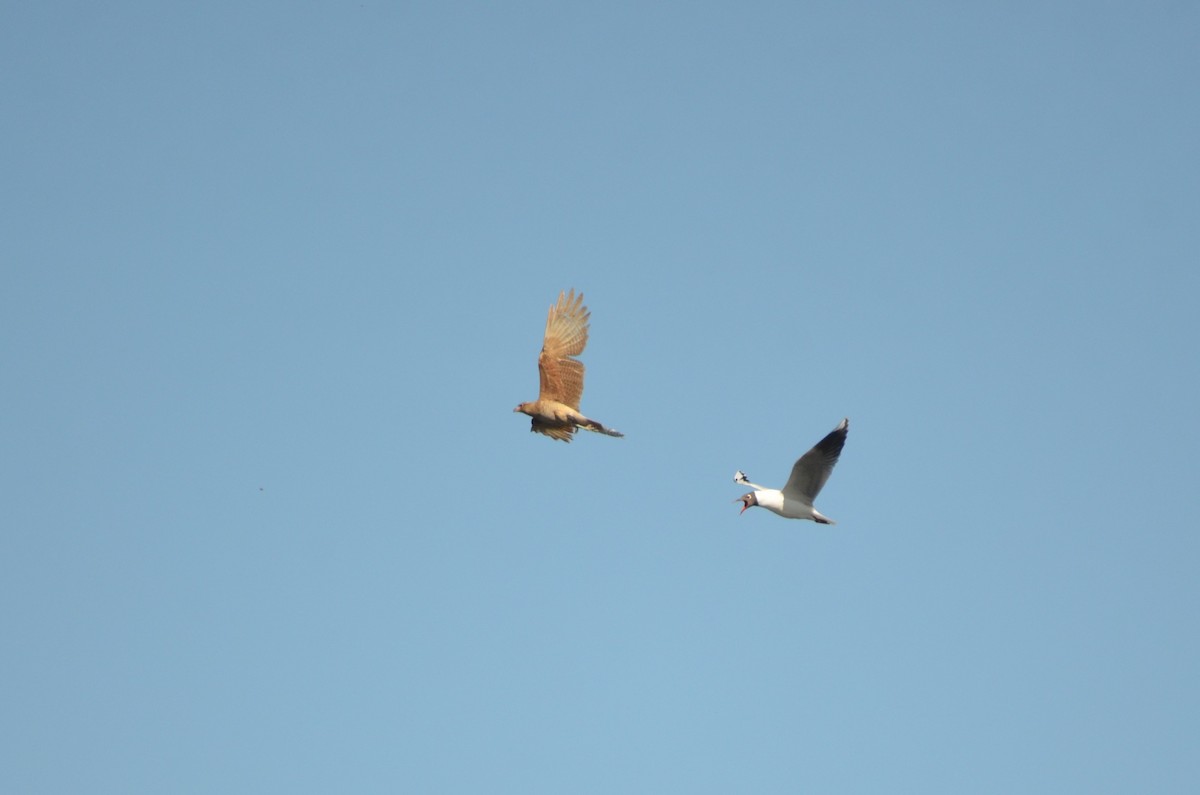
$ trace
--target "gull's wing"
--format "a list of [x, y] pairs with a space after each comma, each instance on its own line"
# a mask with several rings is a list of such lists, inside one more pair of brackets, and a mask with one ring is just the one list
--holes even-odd
[[783, 494], [786, 499], [799, 501], [810, 506], [825, 484], [839, 458], [848, 434], [848, 419], [844, 419], [838, 426], [799, 459], [794, 464], [789, 480], [782, 490]]
[[734, 481], [740, 485], [748, 486], [756, 490], [761, 491], [765, 489], [765, 487], [750, 482], [743, 471], [739, 470], [735, 472]]
[[584, 364], [572, 357], [581, 353], [587, 344], [590, 313], [584, 305], [582, 292], [577, 297], [572, 289], [569, 294], [560, 293], [557, 303], [551, 307], [548, 314], [543, 347], [539, 357], [540, 389], [539, 400], [549, 400], [561, 403], [578, 410], [584, 382]]

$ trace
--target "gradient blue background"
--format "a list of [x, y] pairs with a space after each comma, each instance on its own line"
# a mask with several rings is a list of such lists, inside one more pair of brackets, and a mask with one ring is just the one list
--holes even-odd
[[[15, 793], [1191, 792], [1200, 778], [1200, 511], [1197, 506], [1200, 382], [1200, 10], [1195, 3], [14, 3], [0, 9], [2, 469], [0, 473], [0, 791]], [[628, 437], [582, 436], [569, 446], [534, 435], [512, 406], [537, 396], [536, 358], [548, 305], [568, 286], [584, 290], [593, 318], [583, 409]], [[795, 457], [849, 415], [850, 441], [817, 506], [840, 523], [832, 529], [737, 509], [733, 470], [778, 487]]]

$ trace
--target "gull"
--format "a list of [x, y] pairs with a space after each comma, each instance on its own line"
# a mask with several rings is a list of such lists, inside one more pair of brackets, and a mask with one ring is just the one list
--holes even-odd
[[848, 417], [794, 463], [789, 480], [782, 490], [767, 488], [750, 482], [742, 471], [736, 471], [734, 478], [735, 483], [752, 487], [754, 491], [746, 494], [736, 500], [744, 503], [740, 513], [753, 506], [760, 506], [786, 518], [812, 520], [818, 523], [833, 525], [834, 521], [818, 512], [812, 504], [825, 484], [839, 458], [848, 434]]
[[582, 353], [587, 343], [590, 313], [583, 304], [583, 293], [576, 296], [573, 287], [569, 294], [560, 292], [557, 303], [551, 306], [548, 313], [543, 346], [538, 359], [540, 388], [538, 400], [519, 404], [514, 410], [532, 417], [531, 430], [565, 442], [570, 442], [577, 427], [615, 437], [623, 437], [623, 434], [583, 415], [579, 410], [584, 378], [584, 364], [574, 357]]

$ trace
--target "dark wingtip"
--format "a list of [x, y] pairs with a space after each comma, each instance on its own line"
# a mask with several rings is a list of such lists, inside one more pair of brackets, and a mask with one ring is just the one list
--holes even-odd
[[848, 432], [848, 418], [846, 418], [832, 431], [823, 438], [815, 447], [827, 456], [838, 456], [843, 448], [847, 438]]

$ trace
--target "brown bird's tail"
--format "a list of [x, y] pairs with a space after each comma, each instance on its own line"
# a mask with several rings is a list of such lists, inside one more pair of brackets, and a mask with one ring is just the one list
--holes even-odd
[[586, 417], [584, 422], [580, 423], [580, 427], [584, 428], [591, 431], [600, 433], [614, 437], [623, 438], [624, 434], [613, 429], [608, 428], [599, 422]]

